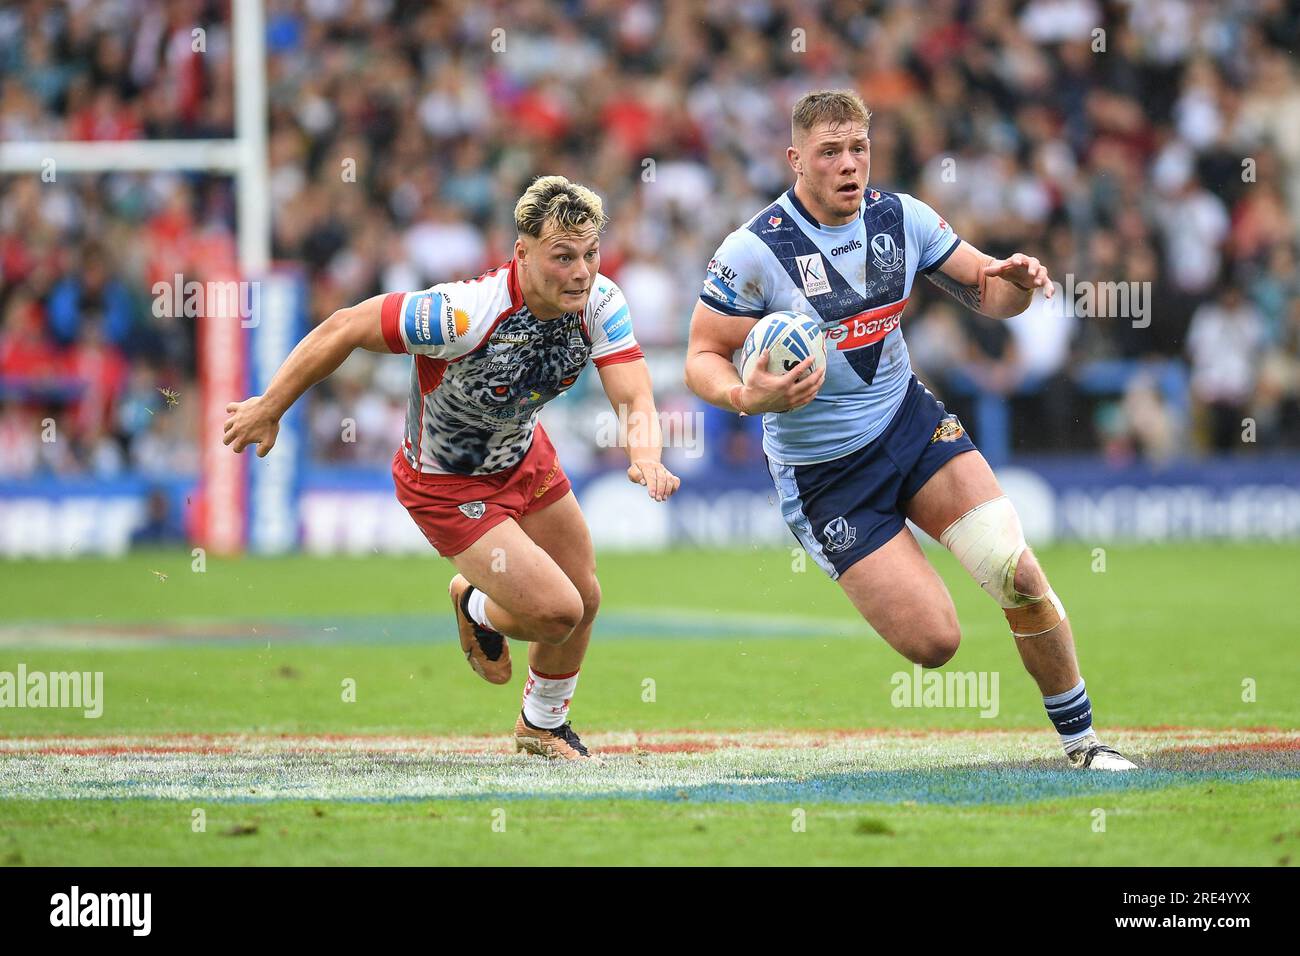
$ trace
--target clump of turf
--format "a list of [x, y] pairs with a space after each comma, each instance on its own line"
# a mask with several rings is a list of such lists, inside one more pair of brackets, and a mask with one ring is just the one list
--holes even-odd
[[855, 826], [854, 832], [859, 835], [893, 835], [894, 831], [885, 821], [874, 818], [860, 818]]

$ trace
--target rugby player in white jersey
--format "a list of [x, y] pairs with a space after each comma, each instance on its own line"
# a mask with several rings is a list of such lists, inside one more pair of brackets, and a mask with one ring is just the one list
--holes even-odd
[[[905, 523], [906, 518], [948, 547], [1004, 612], [1025, 667], [1037, 683], [1071, 767], [1113, 770], [1135, 769], [1130, 761], [1098, 741], [1065, 609], [1026, 543], [1016, 511], [960, 423], [913, 375], [899, 323], [917, 272], [970, 308], [1002, 320], [1026, 310], [1037, 288], [1053, 294], [1048, 272], [1037, 259], [1020, 253], [998, 261], [963, 241], [929, 206], [910, 196], [870, 188], [869, 112], [852, 91], [822, 91], [804, 95], [794, 108], [788, 157], [796, 185], [726, 238], [710, 263], [692, 319], [685, 378], [690, 388], [710, 404], [742, 414], [763, 414], [764, 450], [787, 523], [804, 548], [839, 585], [870, 625], [905, 658], [926, 667], [940, 667], [955, 654], [961, 636], [953, 601]], [[819, 321], [827, 339], [827, 367], [807, 376], [811, 357], [783, 375], [770, 374], [765, 352], [748, 382], [741, 382], [732, 358], [758, 317], [778, 310], [796, 310]]]
[[518, 235], [512, 261], [476, 279], [441, 283], [421, 292], [383, 294], [332, 314], [296, 346], [262, 395], [228, 405], [225, 440], [237, 452], [254, 443], [263, 457], [275, 444], [279, 418], [312, 385], [330, 375], [355, 348], [413, 355], [406, 436], [394, 457], [393, 472], [398, 497], [433, 546], [458, 569], [449, 588], [463, 652], [475, 672], [493, 684], [505, 684], [512, 677], [508, 637], [529, 642], [529, 674], [514, 732], [517, 750], [577, 761], [591, 756], [566, 719], [600, 600], [591, 536], [553, 447], [537, 418], [542, 405], [569, 389], [590, 361], [596, 365], [604, 390], [626, 428], [629, 480], [645, 486], [651, 499], [663, 502], [680, 484], [661, 462], [661, 439], [648, 368], [633, 334], [628, 307], [618, 286], [599, 272], [599, 233], [607, 221], [597, 194], [558, 175], [536, 179], [515, 206]]

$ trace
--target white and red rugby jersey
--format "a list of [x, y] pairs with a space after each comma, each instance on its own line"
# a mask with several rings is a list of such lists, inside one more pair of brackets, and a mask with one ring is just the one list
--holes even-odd
[[590, 359], [599, 367], [643, 358], [634, 336], [628, 307], [620, 288], [606, 276], [597, 273], [585, 310], [542, 322], [524, 304], [514, 260], [474, 279], [440, 283], [420, 292], [389, 293], [382, 302], [381, 319], [384, 338], [392, 352], [413, 354], [413, 364], [403, 452], [411, 467], [422, 473], [480, 475], [498, 472], [516, 465], [529, 450], [540, 407], [571, 387]]

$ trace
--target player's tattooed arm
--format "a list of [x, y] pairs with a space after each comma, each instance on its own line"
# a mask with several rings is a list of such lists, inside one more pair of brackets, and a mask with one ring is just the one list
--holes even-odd
[[1046, 297], [1051, 299], [1054, 290], [1046, 268], [1035, 258], [1019, 252], [1001, 261], [987, 255], [963, 240], [959, 246], [938, 269], [928, 275], [929, 279], [963, 305], [989, 317], [1006, 318], [1022, 313], [1030, 306], [1035, 289], [1042, 288]]
[[971, 285], [960, 282], [949, 276], [940, 269], [927, 274], [927, 278], [943, 291], [951, 296], [964, 306], [975, 311], [980, 311], [982, 296], [982, 283]]

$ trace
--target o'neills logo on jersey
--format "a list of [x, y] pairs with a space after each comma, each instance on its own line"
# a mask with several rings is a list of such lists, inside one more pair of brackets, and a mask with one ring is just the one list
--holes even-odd
[[839, 351], [848, 351], [871, 345], [881, 340], [900, 326], [901, 316], [907, 304], [906, 299], [898, 303], [865, 312], [844, 320], [825, 334]]
[[859, 250], [863, 248], [862, 243], [858, 240], [854, 239], [848, 243], [831, 249], [831, 256], [838, 256], [850, 251]]

